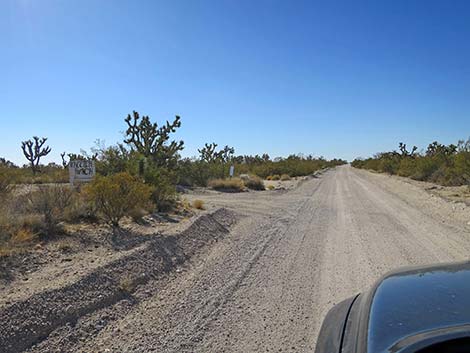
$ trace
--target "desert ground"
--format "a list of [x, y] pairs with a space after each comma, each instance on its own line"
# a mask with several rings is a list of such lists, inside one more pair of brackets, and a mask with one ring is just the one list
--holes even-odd
[[0, 352], [313, 352], [323, 318], [333, 305], [369, 287], [386, 272], [401, 266], [468, 260], [470, 252], [470, 211], [467, 188], [452, 189], [352, 168], [347, 165], [317, 173], [313, 176], [276, 184], [274, 190], [237, 193], [222, 193], [204, 189], [189, 190], [182, 196], [190, 200], [204, 200], [205, 209], [180, 222], [147, 227], [148, 237], [137, 237], [117, 250], [84, 240], [83, 251], [77, 254], [66, 252], [54, 259], [41, 258], [42, 264], [26, 268], [0, 283]]

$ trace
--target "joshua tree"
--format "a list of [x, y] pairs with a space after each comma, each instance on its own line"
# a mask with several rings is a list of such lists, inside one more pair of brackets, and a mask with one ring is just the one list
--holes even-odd
[[62, 161], [62, 165], [64, 169], [68, 167], [68, 162], [65, 157], [66, 156], [66, 152], [64, 152], [60, 154]]
[[126, 137], [124, 141], [126, 144], [130, 145], [132, 149], [142, 154], [143, 156], [152, 158], [156, 165], [162, 167], [170, 167], [176, 162], [179, 151], [183, 150], [184, 146], [184, 141], [169, 141], [171, 133], [174, 133], [181, 125], [180, 117], [176, 116], [173, 122], [166, 121], [165, 125], [159, 127], [157, 123], [152, 123], [147, 115], [140, 117], [139, 112], [133, 111], [133, 116], [129, 114], [125, 120], [128, 126], [125, 135]]
[[226, 146], [219, 151], [215, 151], [218, 145], [214, 143], [209, 144], [207, 142], [202, 149], [197, 149], [200, 154], [200, 158], [201, 160], [209, 163], [218, 162], [226, 163], [230, 161], [233, 157], [235, 150], [233, 147]]
[[401, 154], [402, 157], [414, 157], [417, 150], [418, 149], [417, 146], [413, 146], [412, 150], [410, 153], [406, 148], [406, 144], [402, 142], [400, 142], [399, 145], [399, 147]]
[[34, 175], [39, 171], [39, 166], [40, 158], [45, 156], [50, 153], [51, 149], [49, 146], [43, 147], [47, 140], [47, 138], [40, 138], [34, 135], [33, 140], [22, 141], [21, 147], [26, 158], [30, 163]]

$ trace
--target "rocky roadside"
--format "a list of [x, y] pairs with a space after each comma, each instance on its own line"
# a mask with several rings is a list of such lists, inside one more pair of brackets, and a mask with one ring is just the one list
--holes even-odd
[[[179, 234], [156, 238], [147, 242], [136, 251], [97, 269], [75, 282], [63, 287], [38, 293], [0, 309], [0, 352], [13, 353], [27, 350], [36, 351], [67, 351], [67, 346], [73, 346], [77, 340], [85, 339], [105, 327], [107, 323], [120, 316], [141, 299], [153, 293], [159, 281], [164, 279], [190, 258], [229, 233], [229, 227], [237, 221], [236, 214], [225, 209], [219, 209], [214, 212], [202, 215], [185, 230]], [[144, 288], [149, 283], [153, 285], [149, 288]], [[56, 347], [53, 342], [61, 342]]]

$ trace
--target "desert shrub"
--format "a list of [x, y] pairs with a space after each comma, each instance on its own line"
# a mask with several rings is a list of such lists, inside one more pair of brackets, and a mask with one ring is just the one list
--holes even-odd
[[186, 186], [207, 186], [210, 178], [216, 178], [215, 174], [209, 167], [208, 163], [198, 160], [193, 160], [186, 158], [179, 162], [177, 171], [178, 175], [178, 184]]
[[397, 174], [397, 172], [399, 165], [399, 161], [391, 158], [385, 158], [380, 161], [379, 166], [379, 170], [382, 172], [390, 174]]
[[328, 161], [322, 158], [313, 158], [313, 156], [292, 155], [286, 158], [277, 158], [272, 161], [268, 155], [258, 156], [233, 156], [233, 149], [226, 146], [223, 150], [216, 152], [216, 144], [207, 144], [204, 148], [198, 151], [202, 154], [199, 159], [194, 158], [192, 159], [187, 158], [178, 162], [178, 182], [183, 185], [192, 186], [192, 185], [207, 186], [209, 180], [216, 179], [223, 179], [228, 177], [230, 166], [234, 165], [236, 175], [254, 175], [271, 180], [275, 175], [275, 179], [279, 180], [281, 175], [286, 174], [292, 177], [310, 175], [316, 171], [323, 168], [337, 166], [347, 162], [335, 159]]
[[267, 188], [269, 190], [274, 190], [275, 188], [275, 186], [273, 185], [268, 185]]
[[97, 173], [103, 175], [109, 175], [121, 172], [127, 171], [129, 168], [130, 159], [132, 155], [132, 153], [125, 149], [123, 145], [119, 144], [115, 146], [105, 147], [98, 146], [94, 150], [97, 156], [95, 161], [96, 169]]
[[3, 171], [4, 168], [1, 168], [0, 171], [0, 200], [1, 200], [7, 196], [9, 189], [9, 185], [10, 183], [7, 176]]
[[247, 188], [254, 190], [265, 190], [265, 188], [264, 183], [262, 179], [256, 176], [250, 176], [244, 183]]
[[461, 183], [464, 184], [470, 184], [470, 151], [462, 151], [456, 155], [454, 161], [454, 167], [457, 174], [461, 176]]
[[2, 205], [0, 205], [0, 246], [8, 242], [11, 236], [11, 231], [12, 219], [11, 219], [9, 214], [7, 208]]
[[240, 192], [244, 190], [244, 182], [239, 178], [231, 178], [229, 179], [216, 179], [209, 181], [209, 186], [214, 189], [219, 191], [232, 192]]
[[70, 205], [73, 193], [73, 191], [67, 184], [67, 186], [56, 184], [54, 185], [40, 185], [37, 187], [37, 191], [33, 191], [28, 195], [30, 208], [31, 212], [39, 214], [43, 217], [47, 232], [55, 231], [58, 223], [63, 220], [65, 209]]
[[41, 166], [41, 172], [33, 175], [31, 168], [21, 168], [15, 167], [5, 168], [1, 168], [0, 173], [3, 176], [7, 179], [10, 185], [17, 184], [35, 184], [58, 183], [64, 183], [69, 181], [69, 174], [67, 170], [55, 164], [45, 166]]
[[94, 204], [88, 201], [85, 194], [81, 192], [74, 192], [71, 198], [69, 205], [64, 210], [63, 219], [67, 222], [72, 223], [81, 222], [79, 221], [95, 222], [98, 220], [97, 213]]
[[276, 181], [280, 180], [281, 179], [280, 175], [276, 174], [271, 176], [271, 180]]
[[21, 214], [17, 213], [6, 205], [2, 204], [0, 207], [0, 256], [7, 256], [20, 251], [25, 251], [35, 239], [43, 233], [45, 228], [43, 218], [39, 215]]
[[147, 184], [152, 186], [151, 199], [159, 211], [164, 212], [171, 210], [176, 204], [177, 199], [176, 186], [174, 182], [176, 178], [175, 174], [171, 171], [161, 168], [147, 167], [144, 173], [144, 179]]
[[412, 176], [415, 172], [416, 168], [416, 160], [413, 158], [403, 158], [400, 162], [397, 172], [397, 174], [401, 176], [408, 177]]
[[411, 177], [414, 179], [423, 181], [428, 180], [430, 180], [431, 176], [439, 169], [439, 165], [432, 158], [420, 157], [416, 159], [415, 170]]
[[19, 228], [12, 236], [10, 240], [10, 242], [14, 243], [15, 244], [22, 244], [26, 243], [31, 242], [37, 237], [37, 233], [33, 233], [35, 232], [30, 228], [26, 226]]
[[470, 183], [470, 139], [467, 141], [461, 141], [457, 144], [444, 145], [437, 142], [430, 143], [425, 152], [417, 153], [417, 147], [413, 147], [412, 151], [407, 151], [406, 144], [400, 143], [399, 146], [400, 152], [395, 151], [376, 154], [373, 158], [363, 159], [356, 159], [350, 164], [354, 167], [359, 168], [370, 169], [391, 174], [396, 174], [423, 181], [431, 181], [439, 184], [452, 186], [463, 185]]
[[200, 200], [201, 199], [197, 199], [193, 201], [192, 205], [194, 208], [202, 210], [206, 208], [204, 206], [204, 201]]
[[153, 188], [127, 173], [123, 172], [108, 176], [98, 176], [89, 184], [83, 189], [88, 200], [93, 203], [99, 215], [108, 223], [115, 227], [117, 227], [121, 218], [125, 216], [129, 216], [137, 209], [149, 209], [152, 207], [150, 198], [152, 197]]
[[280, 178], [281, 181], [286, 181], [291, 180], [291, 177], [287, 174], [282, 174]]

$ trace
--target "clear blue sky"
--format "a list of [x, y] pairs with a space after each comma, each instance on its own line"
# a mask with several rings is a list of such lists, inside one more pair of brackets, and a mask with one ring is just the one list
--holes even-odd
[[199, 146], [211, 141], [234, 146], [239, 154], [268, 153], [273, 156], [302, 152], [349, 159], [395, 148], [400, 140], [423, 147], [435, 139], [448, 144], [470, 135], [470, 1], [395, 0], [343, 1], [171, 0], [167, 1], [69, 0], [1, 0], [0, 5], [0, 118], [1, 122], [0, 155], [16, 162], [23, 162], [19, 142], [34, 135], [47, 136], [52, 150], [49, 160], [60, 160], [60, 151], [77, 152], [82, 148], [88, 149], [98, 137], [110, 145], [122, 140], [125, 116], [134, 109], [161, 122], [181, 114], [183, 125], [178, 135], [186, 141], [185, 156], [195, 155]]

